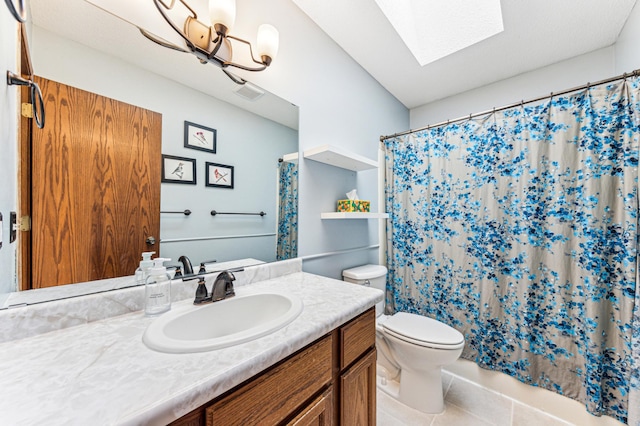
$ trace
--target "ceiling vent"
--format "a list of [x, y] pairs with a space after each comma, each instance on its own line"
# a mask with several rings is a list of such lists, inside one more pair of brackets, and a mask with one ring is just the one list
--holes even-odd
[[237, 88], [234, 92], [240, 96], [250, 101], [255, 101], [264, 95], [265, 92], [257, 87], [247, 82]]

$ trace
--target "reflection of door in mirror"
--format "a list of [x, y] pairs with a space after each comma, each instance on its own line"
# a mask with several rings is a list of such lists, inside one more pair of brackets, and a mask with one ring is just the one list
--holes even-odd
[[31, 241], [31, 288], [37, 288], [131, 275], [137, 266], [141, 251], [158, 251], [157, 243], [149, 245], [145, 239], [159, 236], [161, 133], [161, 114], [41, 78], [36, 79], [43, 92], [47, 116], [45, 128], [32, 130], [31, 177], [32, 222]]

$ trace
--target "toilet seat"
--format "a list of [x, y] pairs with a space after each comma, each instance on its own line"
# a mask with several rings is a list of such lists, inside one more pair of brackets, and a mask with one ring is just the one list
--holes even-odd
[[430, 318], [403, 312], [399, 312], [388, 318], [380, 324], [385, 332], [392, 336], [409, 343], [420, 346], [438, 349], [454, 350], [464, 346], [464, 336], [457, 330], [439, 321]]

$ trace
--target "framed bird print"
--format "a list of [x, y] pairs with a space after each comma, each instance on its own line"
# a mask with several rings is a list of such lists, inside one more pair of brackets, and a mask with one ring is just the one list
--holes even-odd
[[205, 186], [210, 187], [226, 188], [233, 189], [234, 187], [234, 166], [206, 162], [206, 179]]
[[167, 183], [196, 184], [196, 160], [194, 159], [162, 154], [162, 170], [161, 181]]
[[216, 140], [217, 130], [210, 128], [187, 121], [184, 121], [184, 147], [188, 148], [212, 153], [216, 154]]

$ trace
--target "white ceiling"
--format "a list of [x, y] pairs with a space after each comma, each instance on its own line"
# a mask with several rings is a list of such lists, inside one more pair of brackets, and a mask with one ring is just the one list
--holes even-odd
[[[614, 44], [637, 0], [501, 0], [504, 28], [503, 32], [427, 65], [420, 66], [382, 12], [374, 0], [292, 0], [302, 10], [375, 79], [409, 109], [437, 100]], [[450, 1], [453, 6], [460, 1]], [[420, 0], [396, 0], [406, 2]]]
[[[296, 5], [384, 87], [408, 108], [414, 108], [436, 100], [479, 87], [601, 48], [614, 44], [637, 0], [501, 0], [501, 6], [504, 23], [504, 31], [462, 50], [421, 67], [379, 8], [375, 0], [293, 0], [274, 2], [268, 13], [278, 17], [289, 16]], [[297, 111], [292, 119], [282, 119], [281, 109], [292, 106], [283, 101], [279, 106], [268, 105], [266, 96], [254, 103], [241, 99], [232, 90], [236, 87], [222, 72], [211, 65], [201, 65], [194, 57], [157, 46], [142, 37], [135, 27], [82, 0], [30, 0], [34, 25], [102, 51], [203, 92], [297, 129]], [[126, 0], [126, 8], [138, 3], [151, 4], [151, 0]], [[111, 0], [86, 0], [98, 3], [116, 4]], [[458, 5], [461, 0], [445, 0]], [[422, 0], [395, 0], [409, 2]], [[149, 16], [158, 17], [157, 11]], [[193, 0], [200, 3], [206, 0]]]

